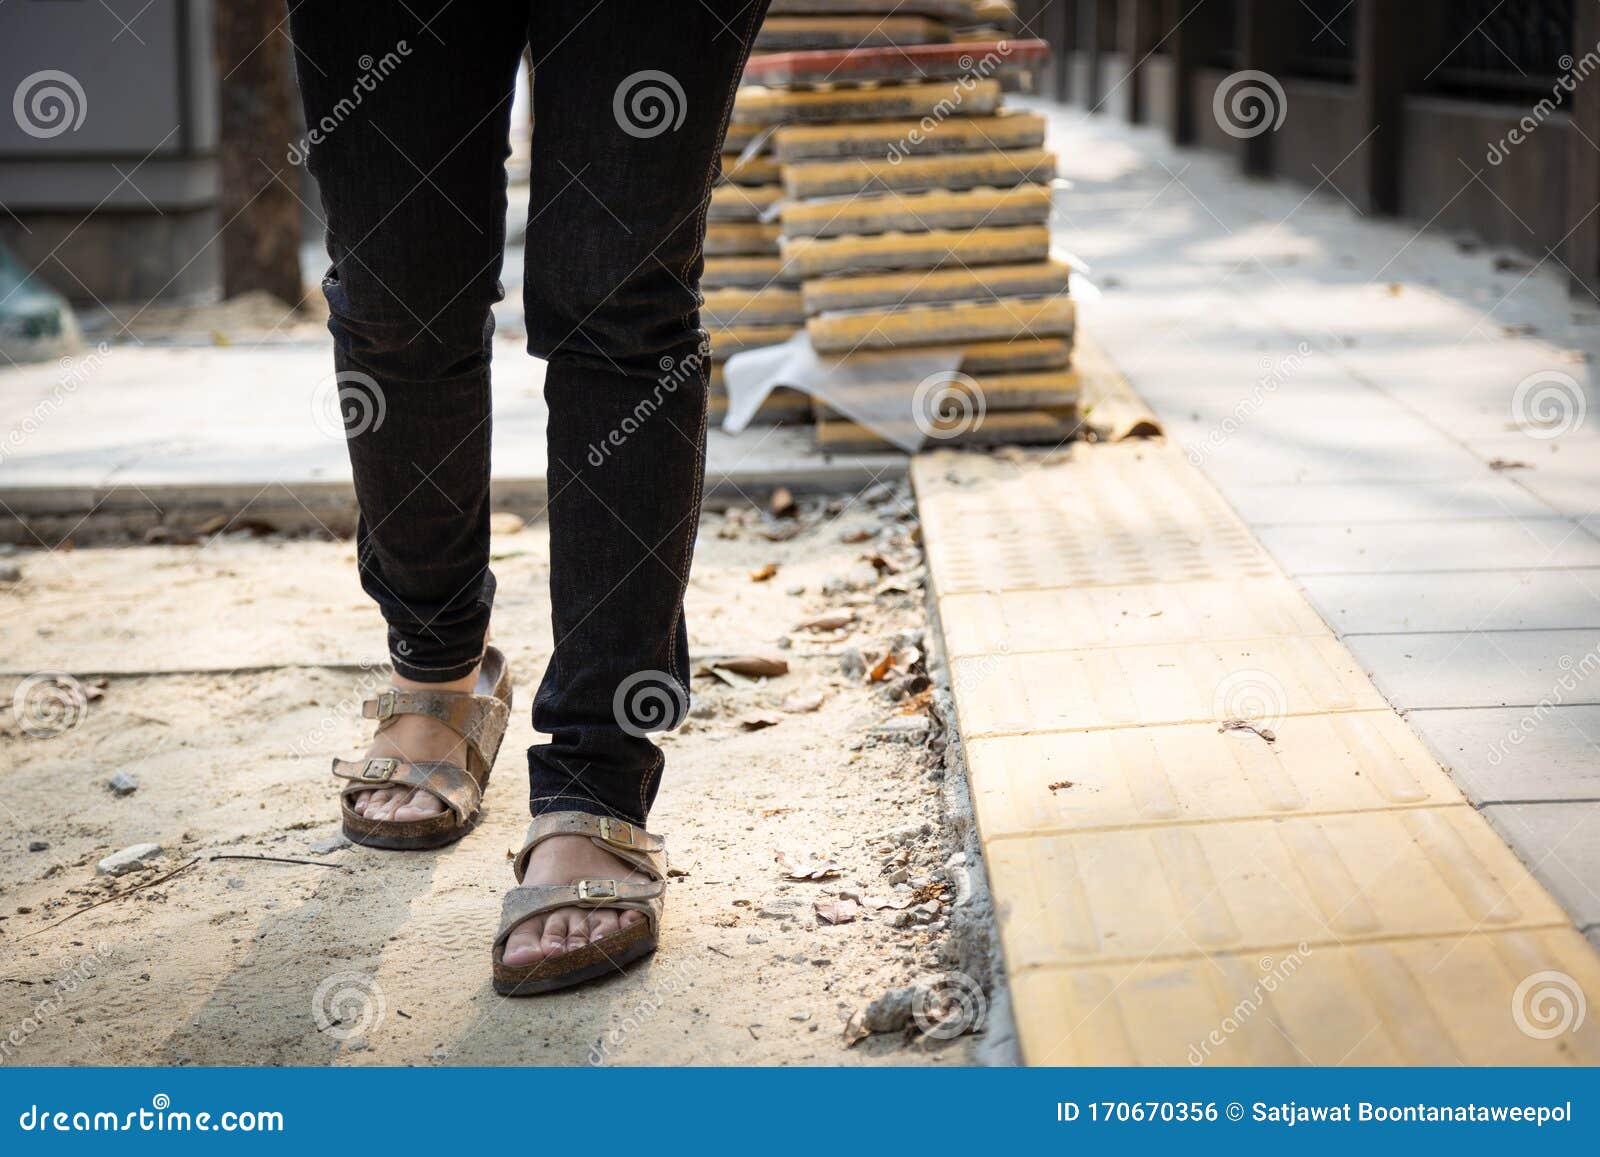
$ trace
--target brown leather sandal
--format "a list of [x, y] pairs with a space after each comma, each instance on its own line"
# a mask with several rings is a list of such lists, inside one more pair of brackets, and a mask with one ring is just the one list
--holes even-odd
[[[614, 819], [570, 811], [547, 813], [534, 820], [512, 867], [519, 884], [505, 896], [501, 925], [492, 949], [494, 988], [501, 995], [533, 995], [563, 989], [616, 972], [656, 950], [666, 885], [666, 860], [663, 840], [639, 826]], [[513, 931], [526, 920], [563, 907], [636, 910], [645, 913], [645, 918], [585, 946], [523, 966], [507, 966], [503, 960], [504, 947]], [[597, 845], [632, 865], [641, 879], [619, 880], [586, 878], [566, 885], [521, 885], [533, 848], [555, 835], [586, 835]]]
[[[506, 729], [512, 702], [512, 677], [503, 654], [491, 646], [485, 652], [474, 692], [404, 691], [390, 689], [363, 703], [362, 717], [380, 720], [379, 733], [398, 715], [425, 715], [440, 722], [464, 738], [468, 767], [440, 761], [417, 763], [394, 758], [333, 759], [332, 775], [347, 782], [340, 788], [343, 834], [356, 845], [393, 850], [434, 849], [458, 841], [476, 826], [481, 816], [482, 797]], [[358, 813], [350, 805], [357, 794], [387, 785], [419, 787], [444, 801], [448, 810], [438, 815], [411, 821], [371, 820]]]

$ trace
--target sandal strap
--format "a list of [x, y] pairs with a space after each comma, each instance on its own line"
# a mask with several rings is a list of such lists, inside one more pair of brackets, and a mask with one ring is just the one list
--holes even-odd
[[369, 758], [361, 760], [346, 760], [334, 758], [332, 775], [350, 781], [341, 790], [341, 796], [347, 798], [378, 787], [402, 785], [425, 790], [446, 804], [462, 824], [466, 824], [481, 804], [482, 788], [475, 777], [465, 769], [449, 762], [427, 762], [417, 763], [391, 758]]
[[497, 949], [504, 945], [515, 928], [531, 918], [560, 908], [571, 907], [590, 909], [622, 909], [642, 911], [653, 926], [658, 926], [666, 884], [660, 878], [646, 882], [620, 881], [609, 879], [583, 879], [567, 885], [519, 885], [508, 892], [503, 901], [501, 926], [494, 943]]
[[573, 811], [547, 812], [532, 820], [522, 847], [514, 859], [513, 868], [518, 883], [522, 882], [531, 852], [546, 839], [560, 835], [582, 835], [647, 875], [651, 880], [660, 881], [666, 877], [665, 843], [663, 839], [646, 831], [642, 826], [617, 819]]
[[506, 729], [509, 718], [509, 707], [500, 697], [466, 692], [406, 691], [387, 689], [374, 698], [362, 702], [362, 718], [384, 721], [399, 715], [420, 715], [433, 719], [463, 737], [483, 765], [492, 764]]

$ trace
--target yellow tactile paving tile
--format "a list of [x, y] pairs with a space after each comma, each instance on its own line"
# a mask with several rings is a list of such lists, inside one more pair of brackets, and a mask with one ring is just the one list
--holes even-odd
[[976, 655], [951, 661], [950, 672], [962, 734], [969, 741], [982, 736], [1199, 722], [1221, 723], [1235, 718], [1264, 719], [1329, 712], [1379, 709], [1388, 705], [1349, 653], [1332, 635], [1121, 647], [1038, 653]]
[[1280, 578], [1246, 578], [1219, 581], [966, 592], [944, 595], [940, 602], [946, 654], [953, 659], [988, 653], [1020, 653], [1292, 635], [1328, 635], [1328, 628], [1301, 595]]
[[1564, 925], [1567, 917], [1475, 810], [1461, 804], [1435, 808], [1154, 826], [990, 841], [985, 852], [1008, 969], [1015, 975], [1041, 966], [1153, 960], [1222, 951], [1265, 950], [1296, 944], [1334, 945], [1412, 936], [1461, 936], [1480, 931]]
[[[1024, 1061], [1036, 1065], [1600, 1065], [1600, 1019], [1590, 1015], [1572, 1031], [1559, 1031], [1563, 995], [1570, 1008], [1577, 992], [1600, 993], [1600, 960], [1577, 932], [1556, 928], [1332, 947], [1286, 945], [1272, 950], [1125, 966], [1035, 970], [1016, 978], [1012, 989]], [[1540, 1014], [1539, 1000], [1556, 1000]]]
[[1457, 804], [1461, 798], [1454, 784], [1403, 720], [1386, 710], [1290, 717], [1272, 723], [1273, 743], [1248, 730], [1224, 729], [1212, 723], [972, 739], [966, 746], [969, 786], [982, 833], [987, 840], [1123, 827]]
[[732, 114], [734, 124], [757, 125], [907, 118], [916, 119], [946, 111], [959, 92], [961, 109], [974, 116], [996, 112], [1003, 98], [999, 81], [983, 79], [966, 88], [952, 81], [852, 86], [806, 90], [747, 85], [738, 89]]
[[850, 195], [888, 190], [911, 192], [941, 189], [954, 190], [982, 187], [1008, 187], [1025, 184], [1049, 185], [1057, 173], [1057, 156], [1051, 151], [1034, 149], [939, 154], [906, 158], [849, 158], [841, 160], [786, 164], [783, 171], [784, 185], [789, 197], [804, 198]]
[[942, 547], [929, 553], [934, 590], [941, 596], [970, 592], [1271, 577], [1279, 572], [1246, 529], [1225, 521], [1214, 525], [1215, 534], [1196, 536], [1184, 527], [1171, 527], [1170, 511], [1138, 510], [1102, 513], [1101, 526], [1089, 509], [1076, 517], [1065, 512], [1013, 511], [999, 507], [958, 538], [950, 537], [954, 527], [967, 525], [969, 519], [941, 513], [924, 517], [924, 533], [931, 542], [943, 530]]
[[855, 196], [844, 200], [786, 201], [779, 214], [786, 237], [831, 237], [934, 230], [1045, 224], [1052, 210], [1051, 191], [1047, 186], [1026, 185], [1004, 189], [937, 190], [907, 194], [893, 193]]
[[1064, 262], [1046, 262], [876, 274], [848, 277], [830, 277], [807, 281], [802, 288], [808, 313], [947, 301], [987, 301], [1006, 297], [1060, 295], [1068, 290], [1070, 268]]
[[723, 184], [713, 190], [708, 208], [708, 222], [760, 221], [767, 212], [783, 198], [782, 188], [778, 185], [754, 186], [735, 184]]
[[985, 302], [943, 302], [830, 313], [807, 318], [806, 330], [816, 351], [836, 353], [925, 346], [942, 341], [982, 341], [1024, 336], [1030, 338], [1071, 337], [1077, 313], [1074, 300], [1068, 297], [1045, 298], [1008, 298]]
[[952, 116], [941, 121], [936, 132], [928, 132], [920, 120], [889, 120], [837, 124], [833, 123], [785, 125], [773, 136], [772, 147], [778, 160], [785, 163], [847, 157], [885, 157], [893, 150], [903, 155], [992, 150], [1038, 149], [1046, 139], [1045, 119], [1036, 113], [1001, 109], [986, 117]]
[[824, 238], [782, 236], [780, 246], [787, 268], [804, 277], [909, 269], [930, 269], [961, 265], [1037, 263], [1047, 259], [1050, 233], [1044, 226], [1010, 226], [964, 230], [935, 230], [907, 233], [881, 233]]

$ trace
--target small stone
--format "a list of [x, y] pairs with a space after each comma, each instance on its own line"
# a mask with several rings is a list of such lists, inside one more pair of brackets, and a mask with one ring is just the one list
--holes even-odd
[[868, 733], [870, 737], [896, 743], [917, 743], [925, 739], [931, 727], [931, 722], [928, 716], [920, 714], [895, 716], [870, 728]]
[[367, 1050], [370, 1046], [368, 1040], [363, 1036], [352, 1037], [344, 1046], [347, 1052], [358, 1052]]
[[40, 840], [32, 840], [28, 845], [28, 852], [40, 852], [48, 850], [50, 846], [48, 842]]
[[100, 875], [120, 876], [162, 856], [164, 851], [159, 844], [145, 843], [128, 847], [110, 855], [98, 862], [96, 870]]
[[349, 846], [352, 842], [340, 833], [311, 843], [308, 849], [311, 854], [318, 855], [327, 855]]
[[839, 657], [841, 673], [848, 679], [855, 681], [859, 680], [865, 676], [867, 668], [866, 662], [860, 650], [852, 647], [844, 650]]
[[235, 877], [227, 879], [227, 888], [234, 890], [242, 890], [247, 886], [243, 879]]
[[140, 786], [138, 775], [125, 771], [120, 771], [107, 782], [108, 788], [117, 796], [126, 796], [135, 792]]
[[22, 576], [21, 569], [16, 564], [0, 564], [0, 583], [13, 584], [21, 581]]
[[863, 1016], [863, 1027], [873, 1033], [885, 1033], [903, 1030], [911, 1021], [919, 986], [910, 985], [891, 990], [870, 1003]]

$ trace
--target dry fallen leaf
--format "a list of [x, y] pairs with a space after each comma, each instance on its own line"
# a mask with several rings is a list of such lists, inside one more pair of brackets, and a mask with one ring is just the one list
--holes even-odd
[[797, 629], [804, 629], [816, 631], [828, 631], [837, 630], [856, 622], [856, 613], [852, 610], [846, 609], [825, 612], [802, 621], [797, 625]]
[[779, 486], [772, 494], [769, 503], [769, 512], [776, 517], [783, 517], [791, 515], [797, 511], [797, 504], [790, 490], [786, 487]]
[[840, 866], [830, 858], [818, 857], [806, 852], [787, 852], [779, 850], [774, 854], [775, 861], [791, 880], [818, 880], [837, 875], [841, 872]]
[[752, 712], [739, 717], [737, 722], [742, 729], [748, 731], [760, 730], [777, 725], [782, 721], [782, 716], [776, 713], [764, 712]]
[[883, 656], [874, 662], [869, 668], [866, 675], [866, 680], [870, 683], [875, 683], [883, 681], [894, 667], [894, 652], [886, 652]]
[[746, 655], [717, 657], [712, 665], [723, 670], [752, 678], [776, 677], [786, 674], [789, 669], [788, 661], [772, 655]]
[[778, 572], [778, 567], [774, 564], [768, 563], [748, 573], [751, 582], [766, 582], [775, 576]]
[[1247, 731], [1255, 734], [1268, 743], [1275, 743], [1276, 739], [1275, 732], [1244, 719], [1230, 719], [1223, 722], [1219, 728], [1219, 732], [1234, 731]]
[[855, 921], [861, 913], [861, 907], [855, 900], [841, 899], [823, 899], [814, 902], [814, 908], [819, 919], [830, 925], [838, 925]]

